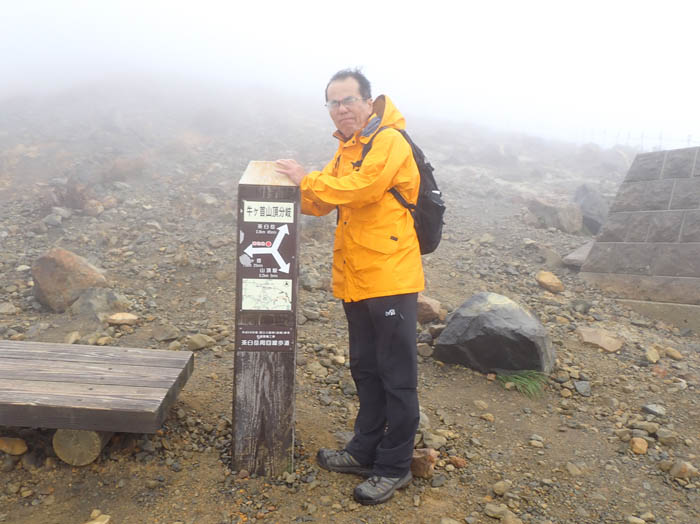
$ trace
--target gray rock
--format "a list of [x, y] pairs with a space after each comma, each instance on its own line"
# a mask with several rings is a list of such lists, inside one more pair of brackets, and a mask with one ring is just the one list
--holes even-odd
[[659, 416], [661, 417], [666, 415], [666, 408], [658, 404], [647, 404], [642, 407], [643, 412], [651, 414], [655, 416]]
[[585, 397], [591, 397], [591, 386], [590, 382], [586, 381], [574, 381], [574, 387], [577, 392], [581, 395]]
[[593, 235], [597, 234], [607, 218], [609, 207], [608, 203], [602, 195], [595, 189], [589, 185], [585, 184], [576, 189], [573, 199], [581, 208], [583, 224]]
[[84, 319], [102, 321], [112, 313], [128, 311], [131, 307], [130, 301], [122, 295], [108, 288], [90, 288], [82, 292], [79, 297], [70, 307], [71, 313]]
[[62, 224], [62, 218], [60, 215], [54, 214], [50, 214], [43, 218], [42, 222], [48, 226], [55, 227], [60, 227]]
[[180, 336], [180, 331], [175, 327], [169, 324], [156, 325], [153, 329], [153, 338], [160, 342], [166, 341], [170, 341], [176, 339]]
[[10, 303], [0, 303], [0, 314], [8, 315], [12, 315], [16, 314], [20, 312], [20, 310]]
[[455, 311], [444, 330], [437, 339], [433, 356], [435, 359], [448, 363], [458, 363], [482, 372], [496, 372], [504, 370], [538, 370], [550, 374], [556, 357], [555, 350], [544, 327], [532, 314], [507, 297], [493, 293], [483, 292], [473, 296]]
[[536, 219], [536, 225], [541, 228], [548, 228], [552, 227], [568, 233], [574, 233], [578, 232], [582, 229], [583, 225], [582, 215], [580, 207], [576, 204], [568, 204], [563, 206], [559, 206], [547, 203], [536, 199], [528, 201], [527, 206], [529, 210]]
[[590, 241], [575, 250], [567, 255], [562, 259], [564, 264], [565, 265], [571, 267], [578, 268], [582, 267], [595, 243], [595, 241]]
[[199, 333], [190, 336], [187, 341], [187, 346], [189, 350], [194, 351], [203, 349], [211, 347], [216, 344], [216, 340], [210, 336]]

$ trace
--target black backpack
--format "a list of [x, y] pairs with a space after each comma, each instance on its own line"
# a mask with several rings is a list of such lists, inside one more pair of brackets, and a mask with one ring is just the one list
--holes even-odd
[[[398, 129], [411, 147], [414, 159], [417, 165], [420, 175], [419, 196], [415, 205], [407, 202], [399, 192], [393, 186], [389, 190], [400, 203], [410, 211], [413, 217], [421, 254], [429, 254], [436, 250], [442, 237], [443, 216], [445, 211], [445, 205], [442, 198], [442, 194], [437, 185], [433, 173], [434, 168], [425, 158], [424, 153], [411, 139], [406, 131], [402, 129]], [[354, 168], [359, 168], [370, 149], [376, 135], [388, 127], [381, 127], [363, 147], [362, 154], [360, 160], [353, 163]]]

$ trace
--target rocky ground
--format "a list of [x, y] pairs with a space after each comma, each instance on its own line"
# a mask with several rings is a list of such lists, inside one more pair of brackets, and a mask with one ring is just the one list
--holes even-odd
[[[700, 422], [698, 415], [700, 340], [698, 334], [638, 316], [586, 284], [559, 259], [590, 239], [553, 229], [535, 229], [524, 220], [526, 196], [548, 192], [563, 199], [583, 178], [570, 170], [538, 168], [496, 165], [463, 166], [436, 148], [433, 154], [448, 206], [444, 240], [436, 253], [424, 257], [428, 294], [450, 312], [479, 290], [500, 293], [531, 309], [547, 328], [558, 353], [557, 364], [541, 396], [532, 398], [504, 388], [498, 380], [462, 367], [443, 364], [430, 357], [431, 325], [420, 328], [419, 392], [423, 416], [420, 444], [440, 451], [434, 476], [416, 479], [384, 506], [363, 508], [352, 501], [352, 490], [360, 479], [321, 471], [313, 458], [318, 447], [336, 446], [351, 428], [357, 405], [347, 362], [347, 336], [342, 308], [328, 290], [333, 220], [305, 220], [302, 227], [299, 347], [297, 357], [295, 470], [278, 478], [258, 478], [230, 468], [235, 256], [235, 187], [243, 161], [219, 143], [199, 140], [188, 144], [192, 160], [153, 162], [135, 177], [107, 172], [85, 192], [59, 177], [19, 177], [13, 168], [42, 150], [25, 145], [14, 165], [6, 154], [0, 179], [0, 337], [15, 340], [85, 343], [178, 350], [195, 349], [195, 370], [162, 429], [155, 435], [116, 434], [94, 464], [76, 469], [55, 458], [49, 429], [0, 427], [0, 523], [82, 523], [107, 513], [114, 523], [220, 524], [244, 522], [395, 523], [512, 522], [539, 523], [651, 522], [692, 524], [700, 521]], [[141, 322], [136, 326], [108, 327], [83, 312], [52, 313], [34, 301], [30, 268], [38, 256], [55, 246], [69, 249], [105, 269], [115, 291], [124, 296]], [[613, 352], [581, 342], [578, 328], [607, 329], [623, 344]], [[544, 269], [556, 273], [565, 291], [553, 294], [539, 286], [534, 275]], [[67, 204], [70, 195], [84, 195], [79, 211]], [[23, 454], [9, 448], [17, 437], [28, 446]], [[198, 333], [212, 337], [199, 347], [192, 342]], [[614, 189], [614, 181], [595, 179], [600, 188]]]

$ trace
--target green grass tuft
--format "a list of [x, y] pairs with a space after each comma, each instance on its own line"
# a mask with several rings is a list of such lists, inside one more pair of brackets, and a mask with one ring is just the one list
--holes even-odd
[[548, 381], [548, 376], [540, 371], [530, 370], [525, 370], [512, 373], [496, 375], [498, 380], [504, 387], [506, 383], [513, 383], [516, 390], [530, 398], [535, 398], [542, 395], [545, 385]]

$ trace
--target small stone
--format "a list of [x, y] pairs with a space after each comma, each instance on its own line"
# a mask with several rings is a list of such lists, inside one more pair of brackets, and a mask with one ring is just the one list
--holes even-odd
[[557, 276], [550, 272], [546, 271], [540, 271], [536, 274], [535, 278], [538, 284], [543, 288], [553, 293], [560, 293], [564, 291], [564, 286]]
[[503, 496], [506, 494], [510, 487], [510, 482], [506, 481], [497, 481], [492, 487], [492, 488], [494, 492], [497, 496]]
[[599, 347], [605, 351], [610, 353], [614, 353], [621, 349], [624, 342], [614, 337], [609, 331], [601, 329], [578, 327], [577, 332], [584, 343]]
[[28, 448], [26, 442], [22, 439], [18, 438], [6, 437], [0, 437], [0, 451], [15, 456], [21, 455], [27, 452]]
[[504, 504], [497, 504], [487, 503], [484, 508], [484, 512], [487, 516], [498, 519], [501, 519], [505, 517], [505, 515], [509, 513], [508, 507]]
[[106, 318], [106, 322], [111, 325], [134, 325], [138, 323], [139, 317], [133, 314], [129, 313], [122, 312], [113, 314]]
[[434, 433], [424, 432], [423, 435], [423, 441], [426, 447], [435, 449], [439, 449], [447, 444], [447, 438], [443, 436]]
[[645, 524], [645, 522], [643, 519], [633, 516], [628, 516], [627, 519], [627, 523], [630, 524]]
[[411, 471], [414, 476], [421, 478], [431, 478], [433, 475], [435, 465], [439, 456], [438, 452], [434, 449], [428, 448], [422, 448], [420, 449], [414, 449], [411, 465]]
[[419, 343], [417, 346], [417, 351], [420, 356], [425, 358], [430, 357], [432, 356], [434, 351], [433, 347], [426, 343]]
[[190, 351], [194, 351], [203, 349], [211, 347], [216, 345], [216, 340], [208, 335], [200, 334], [196, 334], [189, 337], [187, 342], [187, 346]]
[[14, 315], [20, 312], [20, 310], [10, 303], [0, 303], [0, 314], [10, 315]]
[[179, 341], [175, 340], [168, 345], [168, 349], [172, 351], [178, 351], [182, 348], [182, 344]]
[[112, 520], [110, 515], [101, 514], [98, 517], [87, 522], [84, 524], [109, 524], [113, 521]]
[[440, 520], [440, 524], [460, 524], [458, 521], [448, 517], [442, 517]]
[[495, 420], [495, 416], [491, 413], [484, 413], [480, 415], [480, 417], [481, 419], [486, 421], [490, 423], [493, 423]]
[[445, 483], [447, 481], [447, 477], [444, 475], [437, 475], [432, 479], [431, 483], [431, 487], [437, 488], [438, 487], [442, 487]]
[[672, 431], [665, 428], [660, 428], [655, 432], [658, 440], [660, 444], [668, 446], [673, 447], [679, 444], [680, 440], [677, 434]]
[[674, 462], [669, 471], [670, 476], [674, 478], [689, 479], [698, 476], [698, 471], [690, 462], [684, 461], [679, 460]]
[[504, 524], [523, 524], [522, 520], [514, 515], [512, 512], [509, 512], [502, 518], [501, 523]]
[[655, 515], [650, 511], [648, 511], [640, 515], [640, 518], [645, 522], [654, 522], [655, 520]]
[[64, 342], [67, 344], [74, 344], [80, 340], [80, 334], [78, 331], [74, 331], [65, 336]]
[[456, 468], [460, 469], [463, 468], [467, 467], [468, 463], [467, 460], [461, 457], [453, 456], [448, 457], [448, 462]]
[[567, 471], [570, 475], [575, 477], [583, 475], [583, 471], [578, 465], [571, 462], [567, 462], [565, 466], [567, 470]]
[[485, 410], [488, 409], [488, 403], [482, 400], [474, 400], [473, 402], [476, 407], [481, 410]]
[[646, 353], [646, 357], [647, 361], [653, 364], [657, 363], [660, 359], [660, 356], [658, 352], [655, 348], [651, 347], [652, 348], [647, 348]]
[[564, 389], [560, 390], [560, 396], [564, 398], [569, 398], [573, 396], [573, 394], [570, 389], [562, 388]]
[[531, 440], [530, 439], [529, 444], [531, 447], [539, 448], [543, 448], [544, 446], [543, 442], [538, 440]]
[[573, 384], [576, 391], [581, 395], [585, 397], [590, 397], [592, 393], [591, 390], [591, 385], [589, 381], [574, 381]]
[[677, 350], [673, 348], [667, 347], [664, 351], [666, 356], [674, 360], [678, 361], [683, 360], [683, 355]]
[[646, 413], [653, 414], [651, 415], [662, 417], [666, 415], [666, 408], [658, 404], [647, 404], [642, 407], [642, 411]]
[[646, 454], [648, 447], [648, 442], [643, 438], [637, 437], [633, 437], [635, 438], [631, 438], [629, 445], [633, 453], [641, 455]]

